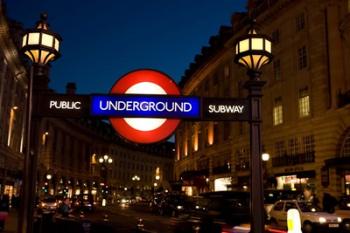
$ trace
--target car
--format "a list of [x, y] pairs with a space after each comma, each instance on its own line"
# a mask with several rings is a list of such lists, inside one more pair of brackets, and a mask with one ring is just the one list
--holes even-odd
[[300, 196], [300, 192], [292, 190], [283, 190], [271, 189], [268, 189], [264, 190], [264, 207], [268, 217], [268, 221], [269, 219], [269, 213], [271, 210], [273, 206], [276, 201], [283, 200], [292, 200], [296, 199]]
[[159, 211], [160, 205], [165, 196], [165, 194], [161, 193], [155, 193], [149, 203], [149, 206], [152, 213], [158, 213]]
[[350, 233], [350, 196], [348, 195], [343, 195], [345, 196], [341, 196], [338, 203], [338, 207], [336, 208], [335, 213], [343, 219], [342, 224], [342, 226], [343, 232], [348, 233]]
[[175, 232], [204, 233], [220, 233], [225, 232], [229, 233], [238, 232], [242, 229], [241, 224], [248, 223], [250, 222], [250, 196], [249, 192], [233, 191], [221, 191], [219, 192], [212, 192], [200, 194], [199, 198], [196, 198], [191, 211], [179, 218], [175, 228]]
[[191, 208], [192, 202], [191, 202], [189, 197], [185, 195], [179, 194], [169, 194], [164, 197], [159, 204], [158, 210], [160, 215], [169, 215], [173, 217], [177, 217], [178, 215], [187, 211]]
[[299, 211], [300, 215], [302, 229], [304, 233], [319, 232], [324, 229], [333, 232], [339, 230], [341, 225], [342, 219], [335, 214], [331, 214], [323, 211], [317, 206], [313, 205], [311, 202], [294, 200], [280, 200], [275, 203], [272, 208], [269, 214], [270, 218], [271, 225], [280, 227], [287, 228], [287, 211], [290, 209], [296, 209]]
[[56, 198], [51, 196], [50, 196], [42, 199], [39, 203], [38, 208], [38, 212], [44, 214], [51, 213], [55, 213], [57, 210], [58, 206], [58, 202]]

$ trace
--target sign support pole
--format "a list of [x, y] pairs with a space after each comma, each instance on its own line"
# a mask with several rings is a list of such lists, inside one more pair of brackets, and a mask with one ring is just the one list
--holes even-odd
[[245, 83], [245, 87], [250, 92], [248, 97], [250, 105], [250, 121], [249, 119], [250, 127], [250, 150], [251, 162], [250, 166], [251, 176], [251, 180], [250, 184], [251, 188], [250, 202], [251, 206], [251, 233], [263, 233], [265, 230], [264, 226], [265, 224], [264, 199], [262, 168], [261, 149], [261, 108], [262, 88], [266, 81], [260, 80], [261, 73], [257, 71], [249, 70], [247, 73], [250, 79]]

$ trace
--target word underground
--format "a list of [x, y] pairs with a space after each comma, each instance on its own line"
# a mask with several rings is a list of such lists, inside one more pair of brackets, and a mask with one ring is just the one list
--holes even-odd
[[72, 102], [70, 101], [61, 101], [51, 100], [49, 104], [49, 108], [52, 109], [81, 109], [81, 102], [79, 101]]
[[244, 107], [244, 105], [209, 105], [208, 108], [209, 108], [208, 112], [211, 113], [243, 113]]
[[97, 116], [133, 117], [143, 117], [150, 118], [154, 117], [169, 118], [198, 118], [200, 115], [200, 99], [195, 97], [183, 97], [159, 96], [128, 96], [92, 96], [91, 105], [91, 114]]
[[179, 102], [181, 103], [173, 102], [150, 102], [142, 101], [144, 102], [132, 101], [105, 101], [107, 102], [100, 101], [99, 106], [100, 109], [106, 111], [104, 110], [127, 111], [142, 111], [147, 112], [151, 111], [156, 112], [164, 112], [162, 111], [171, 112], [189, 112], [193, 109], [191, 103], [187, 102]]

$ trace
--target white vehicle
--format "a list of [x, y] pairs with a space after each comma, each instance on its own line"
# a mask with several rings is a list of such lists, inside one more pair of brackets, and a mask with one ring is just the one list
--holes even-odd
[[334, 214], [330, 214], [326, 212], [321, 211], [319, 207], [312, 205], [312, 203], [304, 201], [290, 200], [282, 200], [275, 203], [272, 208], [270, 212], [271, 225], [275, 225], [279, 227], [287, 228], [287, 211], [290, 209], [296, 209], [300, 212], [301, 223], [302, 229], [304, 233], [319, 232], [314, 230], [321, 228], [339, 230], [342, 219], [338, 215]]
[[341, 217], [343, 220], [342, 224], [343, 232], [350, 233], [350, 197], [348, 196], [342, 196], [339, 201], [339, 203], [338, 208], [335, 210], [335, 214]]

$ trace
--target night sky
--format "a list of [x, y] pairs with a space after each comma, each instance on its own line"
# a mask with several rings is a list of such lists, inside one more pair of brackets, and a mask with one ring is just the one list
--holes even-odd
[[111, 87], [120, 76], [134, 69], [141, 68], [151, 68], [158, 69], [170, 75], [175, 81], [179, 81], [190, 63], [194, 60], [194, 56], [199, 53], [202, 46], [208, 45], [209, 36], [217, 35], [220, 25], [230, 25], [230, 19], [233, 12], [245, 11], [246, 0], [105, 0], [6, 0], [7, 10], [7, 15], [11, 18], [21, 22], [25, 28], [31, 28], [39, 18], [40, 12], [47, 12], [49, 16], [48, 20], [52, 31], [59, 33], [63, 39], [61, 46], [62, 57], [52, 63], [50, 87], [59, 92], [64, 92], [66, 82], [77, 82], [78, 93], [107, 93]]

